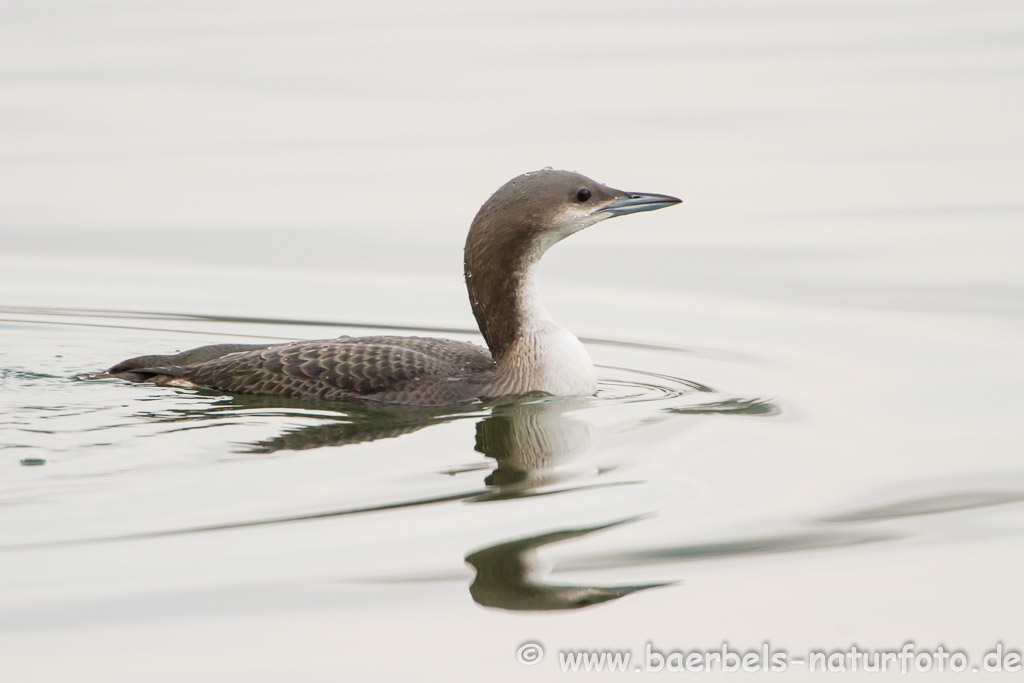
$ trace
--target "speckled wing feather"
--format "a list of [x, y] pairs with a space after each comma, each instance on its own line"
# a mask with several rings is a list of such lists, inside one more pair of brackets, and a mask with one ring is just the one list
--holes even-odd
[[152, 367], [134, 371], [151, 373], [156, 381], [160, 375], [236, 393], [338, 400], [365, 400], [413, 405], [444, 405], [473, 399], [479, 382], [494, 366], [488, 351], [471, 343], [432, 338], [377, 336], [294, 342], [235, 352], [193, 364]]
[[127, 359], [116, 364], [104, 372], [90, 374], [85, 376], [95, 379], [114, 377], [134, 382], [153, 381], [155, 373], [154, 368], [175, 367], [182, 367], [208, 361], [235, 352], [267, 348], [271, 344], [214, 344], [187, 350], [176, 354], [162, 355], [144, 355]]

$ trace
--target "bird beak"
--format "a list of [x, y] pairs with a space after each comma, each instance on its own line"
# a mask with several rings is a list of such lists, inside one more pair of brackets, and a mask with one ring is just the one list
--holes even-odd
[[596, 211], [609, 213], [612, 217], [632, 213], [656, 210], [680, 203], [682, 200], [668, 195], [637, 193], [627, 193], [625, 197], [614, 201]]

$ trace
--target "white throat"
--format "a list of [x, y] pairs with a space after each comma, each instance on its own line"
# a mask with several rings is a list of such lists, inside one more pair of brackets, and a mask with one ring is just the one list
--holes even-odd
[[531, 265], [523, 279], [518, 301], [520, 320], [519, 334], [509, 357], [516, 393], [541, 391], [561, 396], [592, 395], [597, 391], [597, 381], [592, 360], [581, 342], [568, 330], [556, 322], [547, 311], [540, 299], [536, 285], [535, 265]]

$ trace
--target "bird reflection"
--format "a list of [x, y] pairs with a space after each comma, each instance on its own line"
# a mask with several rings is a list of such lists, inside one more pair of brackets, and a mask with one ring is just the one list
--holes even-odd
[[[216, 402], [197, 409], [172, 409], [152, 418], [168, 422], [223, 419], [230, 415], [250, 414], [316, 417], [320, 424], [291, 427], [277, 436], [242, 445], [243, 453], [259, 454], [346, 445], [405, 435], [434, 424], [459, 419], [476, 419], [475, 450], [493, 460], [494, 466], [486, 469], [482, 488], [462, 494], [387, 504], [386, 509], [450, 503], [455, 500], [476, 504], [499, 500], [548, 495], [614, 485], [594, 481], [600, 472], [581, 457], [591, 450], [598, 435], [595, 427], [583, 416], [594, 399], [534, 397], [459, 410], [373, 407], [311, 401], [289, 401], [276, 398], [222, 395], [209, 397]], [[614, 600], [639, 591], [667, 584], [661, 583], [622, 586], [562, 585], [548, 582], [537, 552], [540, 548], [595, 533], [634, 520], [630, 518], [593, 526], [559, 529], [475, 550], [464, 558], [477, 572], [469, 591], [476, 602], [487, 607], [515, 610], [550, 610], [573, 609]], [[369, 509], [320, 512], [315, 518], [359, 514]], [[286, 519], [246, 522], [246, 526], [300, 521], [305, 515]]]
[[571, 413], [587, 406], [587, 399], [563, 399], [510, 403], [494, 406], [490, 414], [477, 422], [475, 450], [495, 460], [498, 466], [483, 480], [490, 489], [488, 499], [505, 498], [534, 493], [540, 488], [571, 478], [572, 473], [560, 470], [561, 466], [590, 450], [595, 440], [595, 430], [589, 422]]
[[459, 419], [475, 419], [488, 413], [483, 406], [476, 404], [466, 407], [421, 408], [349, 403], [334, 401], [226, 394], [204, 388], [190, 393], [206, 398], [210, 401], [182, 407], [167, 408], [151, 413], [141, 413], [150, 422], [172, 424], [177, 429], [200, 428], [210, 423], [218, 423], [256, 414], [263, 418], [316, 419], [318, 424], [289, 426], [276, 436], [238, 444], [237, 452], [245, 454], [271, 454], [280, 451], [297, 451], [328, 447], [338, 447], [403, 436], [432, 425]]
[[[491, 414], [478, 422], [476, 428], [476, 450], [495, 460], [498, 466], [485, 477], [489, 492], [475, 498], [474, 502], [538, 495], [542, 489], [566, 482], [574, 476], [565, 466], [589, 450], [595, 439], [595, 429], [582, 417], [567, 414], [586, 406], [586, 399], [558, 399], [496, 405]], [[540, 562], [537, 551], [541, 547], [583, 536], [632, 521], [634, 517], [602, 525], [553, 531], [490, 546], [468, 554], [465, 561], [477, 571], [469, 590], [473, 599], [482, 606], [511, 610], [556, 610], [573, 609], [614, 600], [642, 590], [667, 585], [660, 583], [625, 586], [563, 585], [545, 582], [546, 567]]]
[[[464, 499], [468, 504], [552, 494], [601, 486], [591, 481], [597, 470], [573, 464], [593, 447], [597, 431], [580, 413], [591, 404], [588, 398], [536, 398], [493, 405], [476, 424], [475, 450], [496, 462], [484, 479], [485, 489]], [[557, 610], [574, 609], [618, 599], [629, 594], [668, 584], [660, 583], [620, 586], [562, 585], [545, 581], [548, 568], [540, 560], [537, 549], [634, 521], [630, 518], [606, 524], [552, 531], [491, 546], [467, 554], [466, 561], [477, 573], [469, 588], [472, 597], [481, 606], [511, 610]], [[467, 417], [466, 413], [361, 408], [349, 413], [346, 421], [299, 428], [253, 445], [247, 452], [271, 452], [275, 450], [334, 446], [400, 436], [439, 422]]]
[[669, 585], [668, 582], [621, 586], [565, 585], [546, 583], [542, 564], [536, 550], [546, 545], [575, 538], [630, 522], [637, 518], [628, 518], [607, 524], [550, 532], [491, 546], [467, 555], [466, 560], [476, 571], [476, 576], [470, 586], [471, 597], [482, 606], [511, 610], [554, 610], [575, 609], [614, 600], [639, 591]]

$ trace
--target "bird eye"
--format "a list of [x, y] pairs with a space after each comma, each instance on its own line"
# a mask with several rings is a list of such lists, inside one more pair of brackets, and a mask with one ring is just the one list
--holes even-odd
[[577, 200], [581, 202], [585, 202], [589, 200], [591, 196], [590, 190], [586, 188], [582, 188], [577, 192], [576, 196]]

